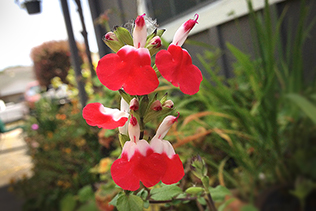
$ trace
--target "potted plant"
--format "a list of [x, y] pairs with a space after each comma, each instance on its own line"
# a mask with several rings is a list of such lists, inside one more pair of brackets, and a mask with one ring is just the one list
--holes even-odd
[[24, 5], [27, 10], [28, 14], [36, 14], [41, 12], [41, 8], [40, 5], [41, 1], [39, 0], [28, 0], [24, 2]]

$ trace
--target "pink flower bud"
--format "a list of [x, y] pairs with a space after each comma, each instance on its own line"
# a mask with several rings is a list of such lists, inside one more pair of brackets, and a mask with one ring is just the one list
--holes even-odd
[[152, 38], [146, 46], [146, 47], [150, 52], [151, 55], [153, 55], [158, 52], [161, 46], [161, 38], [158, 36], [156, 36]]
[[157, 130], [155, 137], [157, 137], [159, 139], [163, 139], [168, 132], [171, 127], [177, 120], [179, 116], [179, 112], [177, 117], [175, 117], [171, 115], [170, 115], [166, 117], [165, 118], [160, 125]]
[[156, 36], [152, 38], [149, 43], [148, 46], [153, 46], [155, 48], [160, 48], [161, 46], [161, 38], [158, 36]]
[[174, 107], [174, 104], [172, 100], [166, 100], [163, 104], [162, 106], [165, 107], [170, 108], [170, 109]]
[[138, 99], [134, 98], [130, 101], [130, 108], [129, 106], [130, 110], [137, 111], [139, 108], [139, 103]]
[[130, 141], [136, 143], [139, 139], [140, 133], [140, 129], [137, 119], [132, 115], [131, 114], [130, 122], [128, 127], [128, 131], [130, 139]]
[[150, 108], [155, 111], [161, 111], [162, 110], [162, 106], [160, 101], [158, 100], [157, 100], [153, 102]]
[[147, 36], [147, 30], [145, 20], [144, 18], [145, 14], [142, 15], [137, 17], [135, 21], [135, 25], [133, 33], [133, 39], [134, 47], [137, 48], [141, 48], [145, 47]]
[[177, 46], [182, 46], [185, 41], [187, 38], [189, 33], [195, 25], [196, 24], [198, 23], [197, 20], [199, 16], [198, 14], [195, 14], [195, 19], [190, 19], [183, 24], [182, 25], [176, 32], [174, 36], [172, 44], [179, 45]]
[[120, 48], [124, 46], [124, 43], [119, 40], [117, 36], [114, 32], [108, 32], [103, 38], [104, 43], [115, 52], [117, 52]]
[[119, 41], [116, 35], [114, 34], [116, 33], [110, 32], [109, 32], [105, 34], [104, 39], [107, 41]]

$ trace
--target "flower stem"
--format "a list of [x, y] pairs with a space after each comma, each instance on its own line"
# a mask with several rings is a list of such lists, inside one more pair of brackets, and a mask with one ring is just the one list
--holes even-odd
[[209, 207], [210, 211], [217, 211], [216, 207], [215, 206], [215, 205], [210, 193], [207, 193], [207, 198], [206, 203], [207, 201], [207, 206]]

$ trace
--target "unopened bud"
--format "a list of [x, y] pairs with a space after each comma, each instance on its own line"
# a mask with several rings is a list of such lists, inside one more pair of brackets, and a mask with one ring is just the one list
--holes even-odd
[[117, 38], [116, 34], [112, 32], [108, 32], [103, 38], [104, 43], [112, 50], [115, 52], [117, 52], [120, 48], [124, 46], [124, 43], [123, 43]]
[[135, 111], [137, 111], [139, 108], [139, 102], [137, 98], [133, 98], [130, 102], [130, 108], [129, 106], [130, 110]]
[[156, 132], [156, 135], [158, 139], [163, 139], [166, 135], [171, 127], [177, 120], [179, 116], [179, 112], [177, 117], [175, 117], [171, 115], [168, 116], [164, 118], [164, 119], [160, 125], [159, 126]]
[[172, 109], [174, 106], [174, 104], [172, 100], [167, 100], [161, 105], [164, 107], [166, 107]]
[[174, 36], [172, 44], [180, 46], [182, 46], [188, 36], [189, 33], [195, 25], [196, 24], [198, 23], [197, 20], [199, 16], [198, 14], [195, 14], [195, 19], [190, 19], [181, 25], [177, 31], [176, 32]]
[[145, 47], [147, 36], [147, 29], [144, 17], [146, 15], [144, 14], [139, 16], [138, 16], [135, 21], [135, 25], [133, 33], [133, 43], [135, 48], [141, 48]]
[[191, 169], [194, 175], [200, 179], [201, 179], [206, 176], [207, 176], [207, 170], [204, 160], [199, 156], [197, 156], [193, 158], [191, 166]]
[[131, 114], [130, 122], [128, 127], [128, 131], [129, 135], [131, 141], [135, 142], [139, 140], [140, 130], [140, 129], [137, 119], [132, 115]]
[[161, 38], [158, 36], [156, 36], [151, 39], [146, 47], [149, 51], [151, 55], [153, 55], [158, 52], [161, 46]]
[[158, 100], [157, 100], [153, 102], [150, 108], [155, 111], [161, 111], [162, 110], [162, 106], [160, 101]]

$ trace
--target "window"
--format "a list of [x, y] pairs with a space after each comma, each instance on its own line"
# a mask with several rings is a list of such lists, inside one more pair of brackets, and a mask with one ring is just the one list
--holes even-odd
[[[197, 24], [190, 33], [191, 35], [232, 20], [247, 14], [248, 13], [247, 0], [138, 0], [138, 14], [143, 14], [145, 13], [152, 18], [157, 20], [158, 25], [162, 28], [169, 29], [163, 34], [164, 39], [171, 42], [174, 34], [180, 25], [189, 19], [192, 19], [196, 13], [200, 16]], [[252, 0], [254, 10], [263, 9], [265, 0]], [[285, 0], [269, 0], [270, 5]]]
[[146, 2], [146, 6], [148, 13], [149, 16], [155, 19], [157, 19], [158, 23], [162, 24], [173, 18], [186, 12], [187, 11], [198, 8], [199, 6], [203, 5], [204, 2], [213, 2], [217, 0], [145, 0]]

